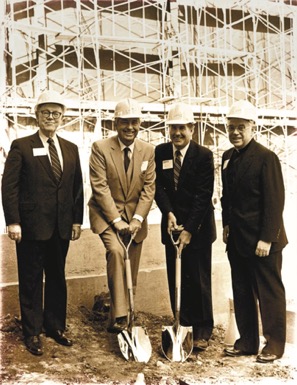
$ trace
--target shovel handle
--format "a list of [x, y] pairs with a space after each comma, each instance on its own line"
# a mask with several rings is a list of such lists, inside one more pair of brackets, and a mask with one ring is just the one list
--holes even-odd
[[180, 316], [181, 298], [181, 254], [179, 251], [178, 242], [174, 240], [174, 235], [178, 235], [182, 232], [183, 226], [182, 228], [175, 230], [174, 230], [170, 232], [170, 236], [172, 243], [175, 248], [176, 253], [175, 268], [175, 320], [178, 326], [180, 320]]
[[127, 284], [127, 289], [130, 290], [128, 291], [133, 290], [132, 278], [131, 269], [131, 263], [129, 258], [128, 257], [125, 261], [126, 280]]
[[134, 305], [133, 286], [131, 268], [131, 264], [129, 256], [129, 248], [133, 240], [135, 235], [131, 233], [129, 241], [127, 245], [126, 246], [122, 239], [118, 231], [117, 233], [117, 237], [119, 242], [123, 248], [125, 253], [125, 265], [126, 281], [129, 306], [128, 327], [130, 329], [132, 328], [134, 321]]
[[179, 321], [180, 312], [181, 302], [181, 258], [179, 257], [176, 258], [175, 267], [175, 312], [176, 313], [175, 315], [176, 321], [180, 322]]
[[182, 225], [178, 227], [180, 228], [175, 229], [170, 231], [170, 235], [171, 241], [174, 247], [175, 245], [175, 248], [178, 244], [178, 239], [176, 240], [175, 241], [174, 236], [179, 236], [183, 229]]
[[130, 246], [134, 238], [134, 234], [131, 235], [129, 241], [127, 245], [126, 246], [122, 239], [118, 231], [117, 233], [117, 237], [119, 241], [125, 252], [125, 264], [126, 278], [127, 288], [129, 292], [130, 293], [133, 289], [132, 277], [131, 268], [131, 264], [128, 251], [129, 251]]
[[124, 243], [122, 238], [120, 234], [118, 233], [120, 232], [116, 232], [117, 236], [119, 242], [123, 248], [125, 252], [125, 259], [129, 259], [129, 255], [128, 252], [131, 244], [135, 236], [135, 234], [131, 234], [130, 236], [129, 243], [128, 241], [127, 245]]

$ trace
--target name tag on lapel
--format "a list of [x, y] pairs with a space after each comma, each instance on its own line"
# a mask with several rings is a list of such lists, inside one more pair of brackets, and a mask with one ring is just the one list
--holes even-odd
[[43, 147], [41, 148], [33, 148], [33, 154], [34, 158], [36, 156], [47, 156], [47, 152], [45, 148]]
[[148, 165], [148, 161], [143, 161], [141, 165], [141, 172], [145, 172], [147, 169]]
[[168, 169], [172, 169], [173, 167], [173, 160], [171, 159], [167, 160], [163, 160], [162, 165], [162, 169], [164, 170]]

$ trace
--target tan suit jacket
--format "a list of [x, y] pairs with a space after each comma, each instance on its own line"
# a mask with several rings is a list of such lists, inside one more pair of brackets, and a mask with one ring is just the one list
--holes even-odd
[[144, 240], [147, 235], [147, 223], [146, 218], [153, 202], [155, 191], [155, 175], [154, 146], [135, 138], [133, 154], [127, 174], [125, 173], [123, 160], [118, 138], [119, 137], [115, 136], [110, 138], [93, 142], [90, 160], [90, 178], [92, 190], [92, 195], [89, 201], [89, 211], [91, 228], [94, 233], [100, 234], [106, 230], [115, 218], [122, 217], [128, 224], [132, 219], [134, 214], [140, 215], [144, 220], [141, 228], [136, 235], [135, 241], [140, 242]]

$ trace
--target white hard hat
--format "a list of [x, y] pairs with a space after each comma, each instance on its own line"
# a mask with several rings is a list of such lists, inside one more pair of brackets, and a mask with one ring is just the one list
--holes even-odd
[[35, 111], [39, 105], [47, 103], [57, 104], [61, 105], [64, 109], [65, 111], [66, 107], [63, 96], [62, 95], [55, 91], [51, 90], [47, 90], [47, 91], [42, 92], [38, 98], [35, 108]]
[[189, 105], [182, 103], [177, 103], [173, 105], [169, 111], [168, 116], [166, 121], [167, 125], [178, 124], [182, 124], [195, 123], [193, 111], [190, 105]]
[[142, 115], [141, 108], [140, 104], [136, 101], [132, 99], [128, 98], [124, 99], [117, 103], [114, 113], [114, 118], [121, 118], [125, 119], [130, 118], [141, 118]]
[[257, 110], [255, 106], [248, 101], [244, 100], [240, 100], [235, 102], [234, 102], [226, 116], [227, 119], [236, 118], [248, 120], [252, 120], [256, 123], [257, 117]]

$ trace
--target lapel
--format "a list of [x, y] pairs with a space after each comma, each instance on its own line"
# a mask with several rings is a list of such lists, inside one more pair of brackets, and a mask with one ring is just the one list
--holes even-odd
[[122, 157], [121, 149], [118, 141], [118, 137], [117, 135], [111, 138], [111, 140], [110, 153], [116, 169], [120, 183], [124, 192], [124, 195], [127, 196], [128, 190], [127, 179], [126, 174], [124, 169], [124, 165]]
[[[173, 169], [174, 165], [173, 152], [173, 147], [172, 142], [168, 142], [164, 147], [164, 151], [162, 151], [162, 162], [161, 167], [163, 176], [168, 180], [173, 190], [175, 189], [174, 184], [174, 173]], [[172, 160], [172, 167], [167, 169], [165, 168], [164, 170], [163, 166], [163, 162], [168, 160]]]
[[61, 138], [57, 135], [57, 136], [61, 150], [63, 159], [63, 169], [62, 176], [60, 182], [61, 183], [65, 176], [69, 175], [71, 174], [70, 166], [71, 168], [71, 163], [69, 160], [69, 153], [67, 150], [67, 142]]
[[257, 143], [256, 141], [252, 139], [252, 141], [246, 151], [244, 155], [243, 153], [243, 158], [240, 163], [238, 167], [235, 183], [235, 187], [239, 184], [242, 178], [245, 177], [248, 169], [250, 167], [254, 160], [257, 152]]
[[228, 169], [228, 165], [230, 160], [232, 156], [234, 151], [235, 151], [235, 149], [234, 147], [226, 151], [225, 155], [224, 153], [222, 168], [222, 172], [223, 176], [226, 176], [226, 173]]
[[[55, 181], [55, 178], [52, 169], [50, 161], [48, 155], [43, 155], [45, 156], [38, 156], [36, 157], [38, 160], [42, 165], [46, 172], [48, 173], [49, 177]], [[32, 135], [32, 153], [34, 148], [44, 148], [43, 144], [39, 136], [38, 131], [36, 133]]]

